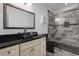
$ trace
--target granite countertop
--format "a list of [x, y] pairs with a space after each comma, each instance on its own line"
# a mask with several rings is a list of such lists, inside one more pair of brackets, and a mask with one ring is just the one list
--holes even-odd
[[[0, 49], [5, 48], [5, 47], [13, 46], [14, 45], [20, 44], [25, 42], [29, 42], [29, 41], [35, 40], [35, 39], [39, 39], [39, 38], [45, 37], [45, 35], [42, 34], [41, 35], [33, 36], [33, 37], [29, 37], [29, 38], [23, 39], [22, 37], [19, 37], [16, 35], [14, 33], [13, 37], [10, 36], [8, 35], [8, 37], [6, 36], [5, 35], [3, 36], [2, 35], [0, 36]], [[4, 36], [5, 38], [3, 38]], [[3, 38], [3, 39], [2, 38]]]

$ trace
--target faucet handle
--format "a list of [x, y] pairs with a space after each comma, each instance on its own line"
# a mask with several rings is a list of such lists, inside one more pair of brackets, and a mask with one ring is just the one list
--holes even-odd
[[26, 28], [24, 28], [24, 34], [26, 34]]

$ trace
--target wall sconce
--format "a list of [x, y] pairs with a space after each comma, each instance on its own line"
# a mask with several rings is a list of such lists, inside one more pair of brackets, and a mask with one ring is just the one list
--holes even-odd
[[31, 6], [33, 4], [31, 3], [27, 3], [27, 6]]
[[47, 17], [42, 15], [41, 18], [41, 22], [40, 20], [41, 24], [42, 24], [46, 23], [47, 25]]
[[68, 5], [68, 3], [65, 3], [65, 5]]

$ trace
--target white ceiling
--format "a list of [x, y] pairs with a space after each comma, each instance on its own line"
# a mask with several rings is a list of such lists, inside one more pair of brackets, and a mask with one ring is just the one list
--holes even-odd
[[47, 7], [53, 11], [57, 11], [62, 10], [70, 6], [75, 7], [73, 6], [78, 6], [78, 3], [68, 3], [66, 6], [65, 3], [40, 3]]
[[54, 11], [57, 10], [61, 9], [61, 8], [65, 7], [65, 4], [63, 3], [43, 3], [44, 6], [46, 6]]

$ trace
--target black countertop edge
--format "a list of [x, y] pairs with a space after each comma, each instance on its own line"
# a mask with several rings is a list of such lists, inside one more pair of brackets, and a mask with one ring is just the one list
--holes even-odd
[[73, 53], [79, 55], [79, 47], [74, 47], [76, 46], [67, 45], [62, 43], [56, 42], [52, 42], [54, 43], [54, 47], [58, 47], [59, 48]]
[[20, 44], [25, 42], [29, 42], [43, 37], [46, 37], [46, 35], [44, 35], [40, 34], [42, 35], [37, 35], [37, 36], [26, 39], [22, 39], [11, 41], [3, 43], [0, 43], [0, 49], [1, 49], [12, 46]]
[[[23, 33], [17, 32], [19, 33], [9, 34], [4, 34], [0, 35], [0, 37], [3, 36], [11, 36], [21, 34], [25, 34]], [[30, 32], [25, 33], [28, 34], [30, 34]]]
[[[11, 41], [13, 41], [24, 38], [23, 36], [26, 34], [23, 33], [17, 33], [15, 34], [10, 34], [0, 35], [0, 43], [5, 43]], [[32, 37], [32, 35], [30, 35], [30, 32], [27, 32], [26, 35], [28, 36], [29, 33], [30, 36], [29, 37]]]

